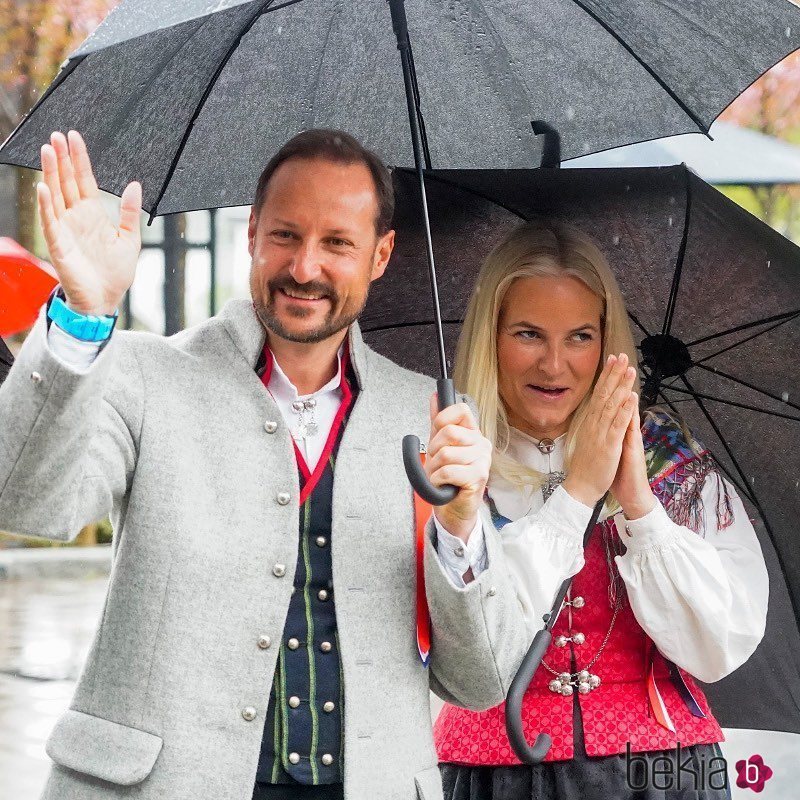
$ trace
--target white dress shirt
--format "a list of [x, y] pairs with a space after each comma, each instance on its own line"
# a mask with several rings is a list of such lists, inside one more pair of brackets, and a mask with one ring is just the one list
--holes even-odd
[[[323, 451], [335, 418], [342, 402], [342, 391], [340, 387], [342, 376], [342, 347], [340, 347], [337, 357], [338, 366], [336, 375], [316, 392], [300, 396], [297, 389], [285, 374], [273, 354], [272, 361], [272, 368], [267, 388], [278, 406], [294, 440], [310, 471], [313, 472]], [[301, 415], [292, 408], [293, 402], [313, 399], [316, 403], [312, 416], [310, 411], [303, 412], [307, 419], [313, 418], [317, 430], [311, 435], [301, 436], [299, 429]]]
[[[700, 534], [673, 522], [657, 499], [655, 509], [637, 520], [626, 520], [621, 512], [613, 518], [627, 551], [615, 558], [636, 619], [663, 655], [702, 681], [717, 681], [747, 661], [764, 635], [768, 596], [768, 575], [759, 543], [742, 502], [731, 485], [725, 482], [731, 497], [734, 516], [731, 526], [719, 531], [716, 516], [720, 477], [709, 474], [702, 490], [704, 528]], [[574, 500], [561, 485], [545, 503], [540, 489], [518, 488], [503, 480], [492, 480], [488, 492], [500, 514], [514, 521], [502, 528], [501, 537], [508, 565], [512, 572], [531, 636], [542, 627], [542, 615], [549, 610], [561, 581], [579, 572], [584, 563], [582, 537], [593, 510]], [[539, 451], [536, 440], [513, 429], [508, 451], [516, 460], [547, 473], [548, 457]], [[555, 440], [556, 447], [549, 457], [550, 470], [562, 470], [566, 434]]]

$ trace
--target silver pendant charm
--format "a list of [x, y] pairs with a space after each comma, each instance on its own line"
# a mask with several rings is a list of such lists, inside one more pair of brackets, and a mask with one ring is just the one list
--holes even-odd
[[297, 429], [297, 436], [301, 438], [306, 438], [314, 436], [318, 433], [318, 426], [312, 419], [307, 422], [301, 422]]
[[565, 696], [572, 696], [576, 687], [579, 694], [585, 695], [589, 693], [600, 686], [601, 681], [599, 677], [585, 669], [575, 673], [561, 673], [549, 682], [548, 687], [551, 692]]
[[548, 473], [545, 483], [541, 487], [544, 500], [546, 502], [553, 493], [557, 487], [563, 483], [566, 478], [566, 474], [562, 471], [557, 471]]

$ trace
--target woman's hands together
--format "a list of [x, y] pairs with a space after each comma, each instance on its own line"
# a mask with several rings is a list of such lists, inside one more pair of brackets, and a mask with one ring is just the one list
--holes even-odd
[[618, 356], [610, 356], [594, 387], [587, 416], [579, 432], [568, 475], [563, 486], [572, 497], [592, 508], [610, 488], [628, 519], [637, 519], [652, 510], [655, 500], [648, 483], [638, 407], [638, 395], [632, 391], [637, 371], [630, 365], [626, 354], [622, 353]]
[[627, 519], [632, 520], [638, 519], [649, 513], [655, 506], [656, 500], [649, 485], [639, 411], [637, 400], [630, 423], [625, 432], [618, 471], [611, 485], [611, 492], [620, 504]]

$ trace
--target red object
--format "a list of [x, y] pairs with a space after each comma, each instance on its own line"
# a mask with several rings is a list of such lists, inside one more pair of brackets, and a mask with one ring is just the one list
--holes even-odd
[[[587, 694], [577, 696], [582, 715], [586, 753], [591, 757], [625, 753], [628, 741], [632, 752], [654, 751], [696, 744], [724, 741], [724, 735], [710, 711], [704, 695], [685, 671], [680, 672], [705, 717], [694, 716], [671, 679], [666, 660], [656, 652], [653, 661], [653, 679], [674, 731], [663, 725], [651, 705], [647, 690], [652, 642], [636, 621], [627, 599], [620, 611], [606, 647], [591, 671], [601, 677], [601, 686]], [[471, 765], [507, 765], [518, 764], [506, 735], [504, 704], [483, 712], [474, 712], [446, 704], [435, 723], [434, 734], [440, 762]], [[582, 596], [586, 604], [580, 608], [565, 608], [554, 627], [553, 638], [581, 631], [586, 636], [583, 645], [574, 645], [579, 670], [596, 654], [608, 629], [612, 613], [608, 597], [609, 580], [602, 531], [607, 524], [617, 536], [613, 520], [597, 525], [585, 552], [585, 565], [572, 582], [571, 597]], [[573, 758], [573, 698], [551, 692], [547, 684], [555, 677], [541, 666], [523, 700], [522, 714], [525, 736], [530, 742], [542, 730], [552, 735], [553, 743], [545, 762]], [[543, 659], [558, 672], [571, 672], [569, 646], [558, 648], [552, 643]]]
[[39, 259], [9, 237], [0, 237], [0, 336], [6, 337], [28, 329], [34, 324], [40, 309], [57, 283], [57, 278], [50, 264]]
[[[416, 628], [418, 649], [421, 660], [424, 666], [428, 666], [431, 647], [431, 623], [426, 593], [424, 571], [424, 557], [425, 529], [432, 512], [432, 506], [414, 492], [414, 506], [416, 537], [415, 541], [416, 551], [416, 575], [417, 579], [416, 598], [416, 609], [417, 613]], [[424, 465], [425, 455], [421, 454], [420, 459]]]

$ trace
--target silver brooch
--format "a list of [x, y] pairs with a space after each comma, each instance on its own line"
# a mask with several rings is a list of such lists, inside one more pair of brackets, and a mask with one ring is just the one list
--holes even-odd
[[294, 435], [299, 438], [306, 438], [314, 436], [318, 433], [318, 426], [315, 419], [316, 400], [312, 397], [305, 400], [297, 400], [292, 403], [292, 409], [299, 417], [297, 424], [294, 430]]

